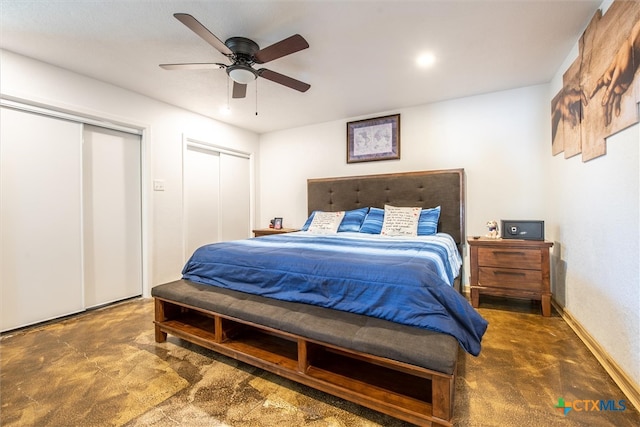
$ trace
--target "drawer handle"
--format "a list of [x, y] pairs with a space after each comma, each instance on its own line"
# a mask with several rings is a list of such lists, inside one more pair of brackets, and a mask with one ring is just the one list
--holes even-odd
[[525, 276], [527, 275], [523, 272], [511, 271], [493, 271], [494, 275], [501, 275], [520, 276]]

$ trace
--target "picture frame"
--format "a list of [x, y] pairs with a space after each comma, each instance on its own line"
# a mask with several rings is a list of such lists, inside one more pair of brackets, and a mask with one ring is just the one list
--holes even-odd
[[276, 217], [275, 219], [274, 217], [274, 229], [278, 230], [282, 229], [283, 218]]
[[372, 161], [400, 159], [400, 114], [397, 114], [380, 117], [349, 122], [347, 124], [347, 163], [366, 162]]

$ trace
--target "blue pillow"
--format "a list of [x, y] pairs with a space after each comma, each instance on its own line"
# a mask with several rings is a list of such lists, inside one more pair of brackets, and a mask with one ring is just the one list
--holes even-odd
[[303, 231], [307, 231], [314, 217], [316, 212], [319, 212], [317, 211], [313, 211], [304, 224], [301, 229]]
[[441, 208], [439, 205], [438, 207], [429, 209], [422, 209], [419, 217], [417, 233], [419, 235], [433, 235], [437, 233], [437, 229], [438, 225]]
[[369, 210], [359, 231], [362, 233], [375, 234], [380, 234], [382, 229], [384, 217], [384, 209], [372, 207]]
[[354, 210], [346, 211], [343, 219], [337, 231], [340, 232], [359, 232], [362, 224], [370, 208], [366, 207], [364, 208], [356, 209]]

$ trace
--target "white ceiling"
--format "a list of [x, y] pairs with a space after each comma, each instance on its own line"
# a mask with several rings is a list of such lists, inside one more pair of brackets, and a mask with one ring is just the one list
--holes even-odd
[[[0, 48], [30, 57], [98, 79], [201, 114], [260, 133], [351, 117], [374, 115], [416, 105], [548, 82], [572, 48], [602, 0], [578, 0], [498, 1], [476, 0], [371, 1], [357, 0], [325, 1], [295, 1], [79, 0], [0, 0]], [[246, 99], [230, 99], [231, 115], [224, 116], [219, 108], [227, 105], [227, 76], [223, 70], [167, 71], [157, 66], [161, 63], [192, 62], [228, 62], [226, 58], [172, 16], [178, 12], [190, 13], [223, 41], [232, 36], [249, 37], [263, 48], [298, 32], [310, 43], [310, 48], [260, 66], [311, 84], [311, 90], [301, 93], [264, 79], [258, 79], [256, 116], [256, 84], [249, 84]], [[419, 69], [415, 64], [415, 57], [426, 50], [438, 57], [431, 69]]]

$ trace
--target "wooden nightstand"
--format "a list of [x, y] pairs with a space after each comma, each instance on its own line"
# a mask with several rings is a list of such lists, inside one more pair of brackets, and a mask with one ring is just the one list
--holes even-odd
[[469, 238], [471, 278], [470, 282], [472, 306], [478, 308], [480, 294], [509, 297], [532, 299], [541, 301], [543, 316], [551, 316], [550, 268], [549, 249], [554, 243], [543, 241], [507, 239], [491, 239], [482, 237], [478, 239]]
[[272, 228], [266, 228], [262, 229], [256, 229], [252, 230], [253, 232], [255, 237], [259, 237], [267, 235], [280, 234], [289, 233], [299, 231], [299, 229], [287, 228], [276, 229]]

